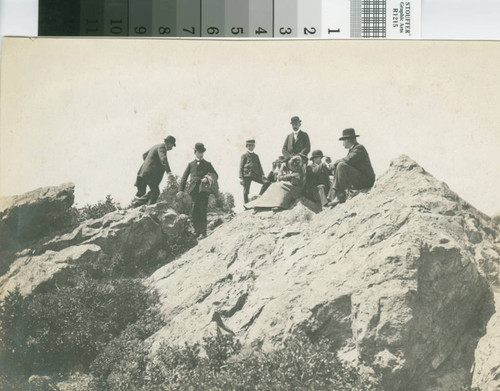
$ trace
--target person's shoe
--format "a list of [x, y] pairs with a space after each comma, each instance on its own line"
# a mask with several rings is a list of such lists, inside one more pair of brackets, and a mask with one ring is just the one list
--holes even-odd
[[197, 238], [198, 240], [202, 240], [202, 239], [206, 238], [207, 235], [202, 233], [198, 235]]
[[325, 207], [333, 208], [339, 204], [341, 202], [338, 200], [333, 200], [335, 201], [331, 201], [326, 204]]
[[337, 198], [339, 203], [345, 203], [347, 198], [346, 193], [344, 192], [337, 194]]

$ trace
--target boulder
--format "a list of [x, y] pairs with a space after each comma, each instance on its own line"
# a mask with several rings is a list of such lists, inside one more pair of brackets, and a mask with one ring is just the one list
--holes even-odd
[[33, 256], [23, 256], [16, 259], [11, 265], [7, 273], [0, 277], [0, 301], [2, 301], [8, 293], [19, 287], [20, 292], [23, 296], [27, 296], [44, 283], [50, 281], [64, 270], [72, 267], [78, 263], [87, 260], [95, 260], [101, 252], [100, 246], [94, 245], [78, 245], [69, 247], [57, 252], [48, 250], [43, 255]]
[[177, 242], [181, 240], [188, 242], [194, 237], [190, 230], [191, 225], [188, 217], [182, 214], [178, 214], [170, 208], [168, 203], [163, 202], [152, 205], [146, 205], [133, 209], [116, 210], [100, 218], [86, 221], [72, 231], [54, 238], [44, 245], [44, 249], [56, 251], [79, 244], [97, 244], [106, 255], [134, 260], [139, 263], [157, 255], [158, 251], [164, 249], [165, 244]]
[[279, 346], [284, 339], [299, 331], [305, 332], [312, 340], [327, 336], [336, 342], [339, 357], [359, 367], [364, 374], [379, 376], [384, 390], [457, 390], [471, 383], [471, 372], [477, 340], [485, 333], [487, 323], [493, 311], [492, 287], [499, 281], [500, 253], [491, 219], [468, 204], [406, 155], [395, 159], [369, 192], [361, 192], [344, 204], [316, 213], [299, 201], [293, 209], [280, 212], [245, 211], [219, 227], [198, 245], [173, 262], [157, 270], [147, 281], [150, 288], [158, 292], [167, 325], [150, 338], [153, 352], [161, 342], [177, 345], [199, 342], [218, 331], [234, 334], [244, 345], [268, 351]]
[[72, 205], [74, 201], [74, 186], [71, 182], [58, 186], [41, 188], [19, 195], [0, 198], [0, 251], [11, 250], [17, 250], [26, 246], [32, 241], [48, 235], [53, 232], [61, 228], [67, 221], [67, 211]]
[[54, 237], [44, 244], [39, 244], [36, 249], [26, 249], [14, 255], [12, 262], [0, 278], [0, 301], [18, 285], [23, 296], [29, 295], [42, 285], [56, 279], [63, 279], [66, 270], [83, 261], [96, 261], [100, 255], [112, 258], [124, 265], [126, 270], [146, 270], [150, 260], [164, 262], [172, 258], [171, 254], [186, 246], [195, 244], [194, 237], [188, 217], [174, 212], [165, 202], [133, 209], [119, 210], [109, 213], [101, 218], [85, 221], [71, 232]]

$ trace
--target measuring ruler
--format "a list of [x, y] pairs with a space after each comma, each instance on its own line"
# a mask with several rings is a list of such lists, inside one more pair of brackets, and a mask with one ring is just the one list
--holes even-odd
[[62, 0], [39, 0], [39, 36], [110, 36], [218, 38], [264, 38], [323, 39], [352, 38], [391, 38], [395, 39], [421, 38], [421, 0], [398, 1], [394, 0], [78, 0], [74, 1]]

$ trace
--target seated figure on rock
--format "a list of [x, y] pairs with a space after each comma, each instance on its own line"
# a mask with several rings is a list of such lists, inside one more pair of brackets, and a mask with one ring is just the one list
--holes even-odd
[[347, 156], [329, 165], [334, 174], [334, 179], [332, 188], [328, 196], [331, 201], [328, 205], [333, 206], [346, 201], [346, 191], [351, 189], [358, 190], [372, 187], [375, 181], [375, 174], [371, 164], [369, 156], [364, 146], [358, 143], [356, 139], [359, 137], [352, 128], [343, 129], [342, 137], [338, 139], [343, 142], [343, 147], [349, 150]]
[[303, 163], [303, 157], [298, 155], [292, 157], [279, 173], [277, 177], [277, 182], [272, 183], [264, 194], [259, 198], [244, 205], [246, 209], [254, 208], [256, 209], [263, 208], [267, 209], [271, 208], [276, 209], [288, 209], [295, 200], [301, 196], [305, 184], [306, 174], [306, 164]]
[[330, 159], [324, 156], [321, 150], [316, 150], [312, 152], [311, 163], [307, 166], [306, 177], [306, 181], [304, 189], [304, 196], [309, 199], [318, 203], [322, 206], [325, 206], [329, 201], [327, 197], [330, 189], [330, 177], [331, 171], [328, 166]]

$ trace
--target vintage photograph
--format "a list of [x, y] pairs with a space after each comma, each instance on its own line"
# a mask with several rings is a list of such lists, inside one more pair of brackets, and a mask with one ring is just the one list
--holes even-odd
[[490, 391], [500, 389], [500, 179], [499, 173], [500, 130], [500, 44], [496, 42], [421, 41], [258, 41], [167, 39], [4, 38], [0, 72], [0, 390], [285, 390]]

